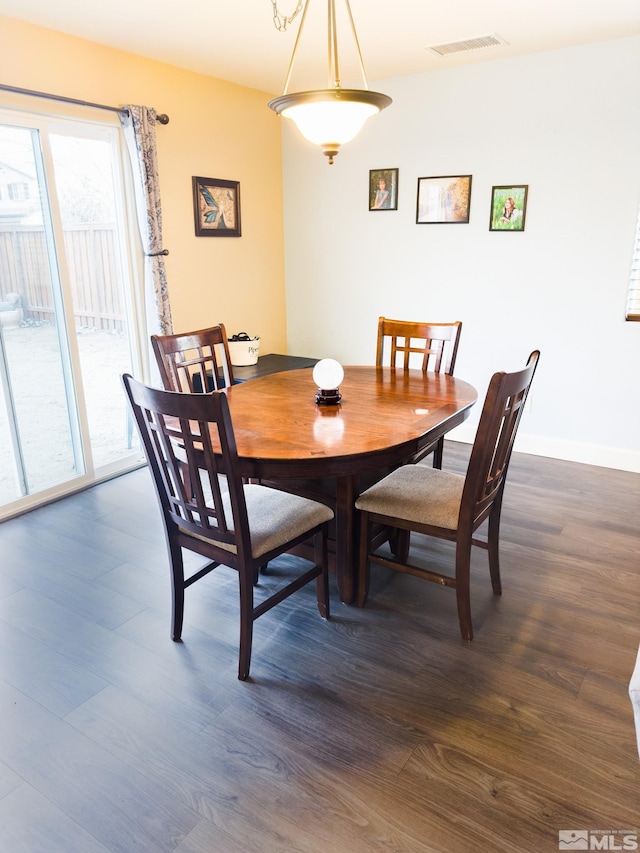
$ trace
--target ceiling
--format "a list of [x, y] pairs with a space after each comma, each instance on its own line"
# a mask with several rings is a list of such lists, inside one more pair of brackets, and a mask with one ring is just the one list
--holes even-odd
[[[640, 1], [632, 0], [420, 0], [351, 0], [351, 6], [369, 82], [410, 74], [640, 34]], [[0, 0], [0, 14], [43, 26], [174, 65], [275, 94], [281, 93], [301, 16], [282, 33], [274, 27], [272, 0], [190, 0], [183, 5], [175, 0], [111, 0], [89, 3], [85, 0]], [[311, 0], [289, 90], [326, 87], [326, 5], [323, 0]], [[337, 0], [339, 47], [343, 86], [362, 86], [348, 23], [342, 20], [343, 0]], [[443, 57], [430, 50], [431, 46], [488, 36], [495, 36], [500, 44]], [[299, 0], [277, 0], [280, 15], [291, 15]], [[313, 69], [321, 68], [320, 78], [313, 75]]]

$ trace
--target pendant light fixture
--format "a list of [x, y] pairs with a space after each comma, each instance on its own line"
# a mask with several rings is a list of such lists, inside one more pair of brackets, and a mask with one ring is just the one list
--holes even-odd
[[[268, 106], [278, 114], [291, 119], [306, 139], [321, 146], [331, 165], [341, 145], [353, 139], [361, 129], [366, 120], [391, 104], [392, 100], [389, 96], [369, 90], [363, 62], [349, 1], [344, 0], [356, 49], [365, 89], [349, 89], [341, 87], [339, 66], [335, 0], [327, 0], [328, 44], [328, 60], [327, 64], [328, 88], [292, 93], [287, 93], [300, 39], [311, 0], [306, 0], [287, 75], [283, 95], [269, 101]], [[278, 29], [285, 28], [277, 24], [279, 20], [291, 21], [295, 15], [288, 19], [280, 19], [274, 15]]]

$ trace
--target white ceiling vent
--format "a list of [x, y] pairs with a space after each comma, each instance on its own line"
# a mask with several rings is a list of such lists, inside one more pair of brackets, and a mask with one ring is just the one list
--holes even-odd
[[496, 35], [489, 35], [487, 36], [474, 38], [446, 44], [431, 46], [428, 49], [442, 56], [448, 56], [491, 47], [495, 47], [508, 42]]

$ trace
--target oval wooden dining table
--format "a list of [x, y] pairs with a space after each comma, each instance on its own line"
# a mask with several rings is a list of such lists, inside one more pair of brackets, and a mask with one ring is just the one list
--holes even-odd
[[316, 388], [310, 367], [273, 374], [229, 387], [227, 394], [243, 476], [258, 479], [287, 490], [323, 501], [334, 509], [335, 527], [330, 538], [330, 556], [336, 576], [340, 599], [352, 604], [356, 593], [357, 563], [357, 529], [354, 502], [360, 492], [427, 445], [464, 421], [477, 398], [476, 390], [468, 383], [448, 375], [386, 367], [346, 366], [340, 389], [343, 400], [336, 406], [317, 405], [315, 401]]

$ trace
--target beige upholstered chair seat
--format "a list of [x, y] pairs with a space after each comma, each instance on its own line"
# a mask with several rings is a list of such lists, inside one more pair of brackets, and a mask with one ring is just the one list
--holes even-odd
[[[265, 554], [297, 538], [309, 530], [333, 518], [333, 511], [323, 504], [298, 496], [255, 484], [246, 484], [244, 488], [251, 544], [252, 558], [258, 559]], [[237, 550], [235, 544], [222, 542], [213, 538], [194, 533], [181, 527], [181, 532], [206, 542], [213, 542], [218, 547], [235, 554]], [[222, 496], [227, 518], [232, 519], [231, 507], [228, 492]]]
[[454, 532], [457, 528], [460, 506], [465, 480], [461, 475], [427, 467], [423, 465], [406, 465], [398, 469], [360, 495], [356, 502], [356, 506], [359, 510], [406, 520], [408, 522], [448, 529]]

